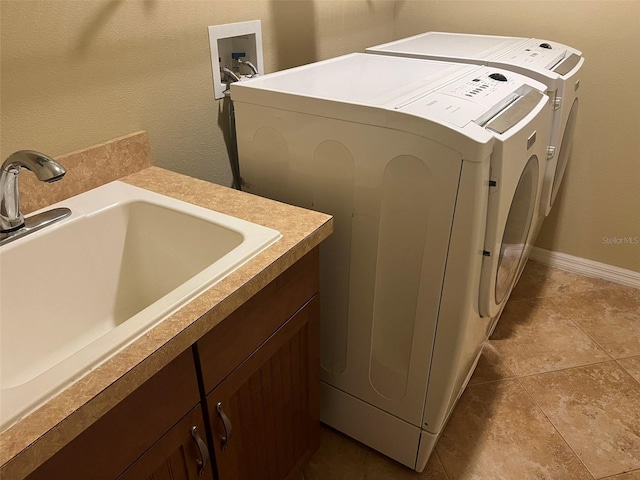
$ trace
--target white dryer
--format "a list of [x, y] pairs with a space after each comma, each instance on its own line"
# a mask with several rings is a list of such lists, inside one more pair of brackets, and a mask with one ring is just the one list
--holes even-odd
[[235, 106], [240, 166], [246, 191], [334, 215], [334, 233], [321, 247], [322, 343], [321, 347], [322, 421], [419, 472], [423, 469], [450, 412], [469, 379], [488, 334], [492, 314], [504, 302], [514, 278], [539, 198], [552, 109], [543, 84], [518, 74], [494, 68], [364, 54], [352, 54], [232, 84], [231, 93]]
[[529, 38], [437, 32], [429, 32], [366, 49], [370, 53], [477, 64], [497, 67], [520, 73], [545, 84], [554, 106], [553, 123], [551, 134], [550, 147], [545, 168], [545, 181], [541, 198], [540, 217], [534, 223], [534, 237], [536, 236], [544, 218], [548, 215], [554, 202], [571, 154], [578, 109], [578, 91], [580, 84], [580, 71], [585, 59], [580, 51], [568, 46], [552, 41]]

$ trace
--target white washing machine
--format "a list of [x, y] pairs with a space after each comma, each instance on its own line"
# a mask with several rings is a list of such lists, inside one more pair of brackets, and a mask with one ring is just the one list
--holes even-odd
[[241, 173], [246, 191], [334, 215], [334, 233], [321, 247], [322, 342], [321, 347], [321, 420], [415, 470], [422, 470], [453, 407], [473, 371], [495, 312], [502, 306], [511, 288], [540, 195], [552, 109], [543, 84], [518, 74], [494, 68], [375, 55], [352, 54], [232, 84], [231, 93], [235, 106]]
[[584, 61], [580, 51], [560, 43], [532, 38], [464, 34], [458, 33], [429, 32], [366, 49], [370, 53], [477, 64], [497, 67], [517, 72], [547, 85], [547, 94], [552, 98], [554, 110], [550, 144], [545, 170], [545, 181], [541, 198], [540, 217], [534, 223], [534, 239], [538, 232], [543, 220], [549, 213], [554, 202], [571, 154], [578, 109], [578, 91], [580, 84], [580, 71]]

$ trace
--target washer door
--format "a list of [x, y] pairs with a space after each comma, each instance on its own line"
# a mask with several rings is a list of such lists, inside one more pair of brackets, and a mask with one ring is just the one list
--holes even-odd
[[[534, 214], [539, 180], [539, 162], [537, 156], [533, 155], [529, 159], [512, 194], [508, 215], [499, 223], [495, 236], [496, 240], [501, 239], [500, 243], [496, 244], [492, 251], [485, 251], [483, 260], [479, 302], [480, 312], [483, 317], [492, 317], [496, 316], [507, 299], [514, 285], [517, 273], [527, 251], [527, 241]], [[488, 245], [492, 244], [491, 240]]]
[[572, 150], [574, 136], [578, 110], [578, 98], [576, 98], [573, 103], [566, 123], [558, 156], [553, 180], [551, 194], [549, 202], [548, 209], [552, 207], [565, 172]]

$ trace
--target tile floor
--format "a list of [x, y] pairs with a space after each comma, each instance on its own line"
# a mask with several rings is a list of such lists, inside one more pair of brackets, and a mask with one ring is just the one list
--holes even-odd
[[530, 261], [484, 351], [474, 375], [454, 411], [423, 473], [417, 474], [330, 428], [323, 428], [320, 449], [304, 471], [304, 480], [521, 480], [538, 479], [561, 480], [640, 480], [640, 290], [579, 276]]

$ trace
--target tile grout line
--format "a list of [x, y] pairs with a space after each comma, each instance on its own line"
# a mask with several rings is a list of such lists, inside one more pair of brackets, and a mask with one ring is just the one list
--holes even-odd
[[[640, 385], [640, 380], [638, 379], [633, 375], [621, 364], [620, 364], [619, 360], [623, 360], [626, 358], [622, 358], [620, 359], [614, 359], [615, 363], [629, 376], [630, 376], [633, 381]], [[633, 357], [625, 357], [628, 358], [634, 358], [635, 356]]]
[[[597, 279], [607, 283], [607, 285], [603, 285], [599, 287], [585, 288], [568, 294], [579, 293], [586, 293], [595, 291], [599, 291], [604, 289], [611, 288], [619, 284], [606, 280], [602, 279]], [[514, 301], [525, 300], [534, 300], [544, 298], [552, 299], [551, 298], [563, 296], [564, 295], [560, 293], [556, 292], [555, 293], [530, 297], [514, 299]], [[582, 278], [595, 278], [581, 275], [554, 267], [548, 267], [558, 270], [569, 273], [575, 276]], [[549, 279], [549, 275], [545, 275], [543, 282], [545, 282]], [[514, 287], [515, 290], [515, 284]]]
[[[507, 367], [511, 375], [511, 376], [475, 383], [467, 386], [488, 384], [508, 379], [514, 379], [527, 377], [540, 374], [556, 372], [576, 368], [604, 363], [616, 360], [571, 317], [567, 315], [566, 320], [568, 321], [589, 338], [596, 346], [599, 350], [605, 354], [608, 358], [603, 360], [599, 360], [587, 363], [582, 363], [578, 365], [573, 365], [535, 373], [520, 374]], [[555, 309], [559, 308], [557, 304], [549, 297], [540, 297], [551, 301], [552, 304]], [[490, 346], [500, 354], [499, 349], [489, 343]], [[488, 342], [492, 342], [490, 338]]]
[[485, 385], [495, 383], [511, 380], [513, 380], [520, 377], [514, 376], [500, 378], [492, 380], [484, 381], [476, 383], [470, 384], [468, 384], [466, 388], [472, 388], [472, 387]]
[[[617, 362], [619, 360], [626, 358], [631, 358], [639, 355], [631, 355], [627, 357], [616, 358], [612, 354], [607, 351], [605, 347], [601, 344], [584, 328], [576, 321], [572, 315], [567, 315], [567, 319], [573, 323], [580, 330], [586, 335], [607, 355], [613, 360]], [[624, 314], [633, 313], [632, 309], [629, 310], [625, 309], [616, 310], [616, 313]], [[549, 297], [550, 301], [553, 303], [555, 307], [560, 308], [560, 306], [552, 299], [555, 297], [560, 297], [559, 296]], [[606, 290], [606, 288], [596, 289], [599, 290]], [[576, 294], [585, 292], [575, 292]], [[594, 290], [588, 290], [589, 292]], [[623, 369], [622, 365], [620, 365]]]
[[607, 363], [617, 363], [615, 359], [609, 359], [586, 364], [577, 365], [568, 367], [564, 367], [559, 369], [540, 372], [520, 375], [511, 378], [514, 379], [521, 379], [528, 378], [540, 375], [543, 375], [557, 373], [575, 369], [590, 367], [597, 365], [601, 365]]
[[524, 384], [518, 380], [518, 385], [523, 389], [526, 394], [531, 400], [538, 410], [539, 410], [566, 445], [573, 454], [577, 460], [584, 468], [593, 480], [596, 480], [596, 477], [582, 460], [581, 458], [567, 440], [562, 434], [553, 422], [528, 390]]
[[624, 472], [605, 477], [602, 477], [595, 480], [609, 480], [618, 478], [618, 477], [626, 475], [632, 473], [639, 473], [640, 475], [640, 469], [633, 469], [635, 470], [631, 470]]
[[517, 298], [513, 299], [514, 302], [528, 300], [528, 301], [544, 299], [551, 299], [568, 295], [577, 294], [587, 293], [595, 291], [599, 291], [604, 290], [611, 287], [607, 287], [584, 289], [586, 290], [580, 290], [566, 294], [557, 293], [548, 294], [532, 297], [525, 297]]
[[437, 445], [437, 441], [435, 446], [433, 450], [432, 455], [435, 455], [438, 462], [441, 468], [444, 473], [446, 480], [450, 480], [450, 476], [445, 467], [444, 464], [437, 453], [436, 449]]
[[[594, 338], [575, 320], [572, 315], [567, 315], [565, 318], [573, 324], [591, 340], [601, 351], [607, 355], [610, 359], [615, 361], [615, 358]], [[553, 299], [549, 299], [552, 303], [557, 309], [561, 308]]]
[[[551, 300], [568, 296], [584, 294], [592, 292], [605, 292], [608, 290], [616, 289], [619, 287], [621, 287], [633, 290], [640, 290], [633, 287], [611, 283], [611, 285], [606, 286], [599, 288], [595, 288], [583, 290], [579, 290], [563, 294], [558, 293], [546, 296], [538, 297], [532, 299], [546, 298]], [[621, 313], [633, 313], [633, 309], [629, 310], [625, 308], [615, 308], [616, 312]]]
[[[551, 370], [541, 371], [533, 373], [520, 374], [511, 372], [511, 376], [498, 378], [493, 380], [482, 381], [477, 383], [468, 384], [466, 388], [471, 387], [512, 380], [553, 373], [560, 372], [573, 369], [593, 366], [611, 362], [617, 362], [617, 359], [612, 358], [607, 354], [610, 358], [589, 363], [558, 368]], [[634, 357], [626, 357], [630, 359]], [[625, 368], [620, 365], [621, 368]]]

